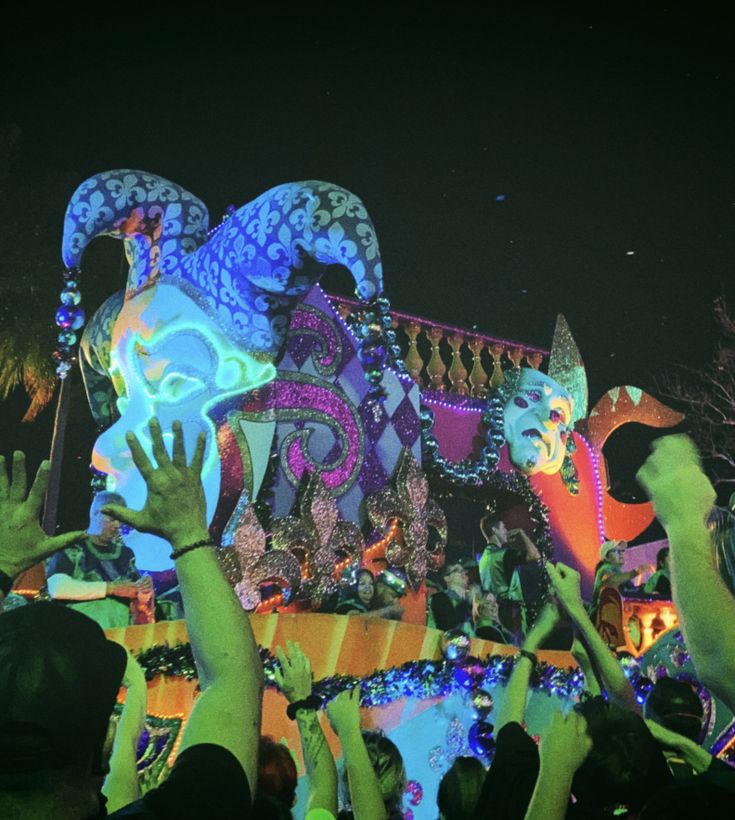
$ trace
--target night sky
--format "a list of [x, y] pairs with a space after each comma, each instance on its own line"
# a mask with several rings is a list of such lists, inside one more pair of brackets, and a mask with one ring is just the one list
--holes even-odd
[[[228, 204], [241, 205], [273, 185], [289, 180], [322, 178], [349, 188], [363, 198], [378, 230], [388, 294], [395, 308], [548, 348], [557, 312], [564, 311], [586, 362], [593, 402], [608, 388], [625, 382], [652, 389], [658, 375], [678, 364], [705, 365], [714, 340], [712, 299], [732, 292], [730, 275], [735, 253], [735, 96], [733, 92], [733, 19], [692, 4], [618, 5], [614, 15], [572, 10], [543, 13], [518, 2], [507, 12], [494, 3], [478, 17], [452, 4], [424, 5], [412, 19], [390, 16], [369, 3], [352, 13], [289, 17], [282, 9], [245, 18], [116, 19], [105, 24], [69, 19], [56, 31], [8, 27], [0, 61], [3, 93], [2, 121], [22, 128], [24, 162], [85, 177], [115, 167], [138, 167], [173, 179], [206, 201], [214, 225]], [[124, 283], [118, 268], [109, 272], [109, 293]], [[60, 240], [63, 212], [46, 229]]]

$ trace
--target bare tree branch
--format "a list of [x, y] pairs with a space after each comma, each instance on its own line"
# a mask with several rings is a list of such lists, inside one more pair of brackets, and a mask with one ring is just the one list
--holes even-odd
[[714, 351], [712, 363], [701, 371], [682, 367], [673, 374], [669, 374], [658, 382], [658, 391], [662, 397], [673, 400], [685, 410], [692, 434], [697, 442], [715, 484], [735, 483], [735, 317], [731, 313], [724, 298], [719, 298], [714, 304], [714, 314], [720, 330], [720, 337]]

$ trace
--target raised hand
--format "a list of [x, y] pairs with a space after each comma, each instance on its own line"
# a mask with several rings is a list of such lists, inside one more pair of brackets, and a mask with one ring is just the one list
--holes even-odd
[[207, 537], [206, 518], [206, 503], [200, 477], [205, 451], [205, 435], [199, 434], [191, 463], [187, 465], [182, 428], [179, 421], [173, 422], [173, 448], [171, 457], [167, 452], [158, 420], [154, 417], [149, 423], [153, 455], [158, 465], [154, 468], [134, 433], [128, 431], [126, 438], [134, 462], [146, 483], [148, 493], [145, 504], [141, 511], [136, 511], [122, 505], [109, 504], [102, 511], [120, 521], [129, 525], [142, 532], [149, 532], [165, 538], [175, 547]]
[[546, 569], [551, 585], [557, 599], [566, 612], [572, 617], [585, 609], [581, 596], [580, 575], [576, 570], [560, 562], [555, 565], [547, 561]]
[[312, 672], [310, 660], [302, 651], [299, 644], [288, 640], [287, 645], [287, 655], [279, 645], [275, 650], [281, 667], [274, 670], [274, 680], [287, 699], [291, 703], [303, 700], [310, 696], [312, 692]]
[[657, 516], [665, 528], [680, 521], [685, 522], [689, 519], [701, 524], [710, 512], [715, 502], [716, 494], [709, 480], [703, 472], [698, 451], [690, 438], [684, 435], [668, 435], [653, 442], [651, 454], [635, 476], [651, 499]]
[[13, 454], [12, 477], [8, 477], [4, 456], [0, 456], [0, 571], [12, 578], [57, 551], [84, 537], [85, 531], [75, 531], [52, 537], [46, 535], [38, 522], [50, 474], [50, 464], [47, 460], [41, 463], [31, 489], [27, 492], [25, 453], [17, 451]]
[[353, 689], [343, 691], [327, 704], [327, 713], [330, 724], [337, 735], [342, 737], [351, 731], [360, 731], [360, 704], [359, 700], [360, 690], [356, 685]]
[[582, 764], [592, 748], [592, 741], [587, 732], [587, 724], [585, 718], [572, 710], [565, 715], [560, 711], [554, 712], [550, 724], [541, 735], [539, 754], [542, 766], [550, 765], [556, 768], [574, 773]]

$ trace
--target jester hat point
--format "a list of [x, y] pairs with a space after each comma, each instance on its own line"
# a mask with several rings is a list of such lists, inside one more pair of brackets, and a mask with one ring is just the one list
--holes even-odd
[[367, 302], [382, 293], [382, 266], [374, 227], [360, 198], [332, 183], [316, 181], [286, 183], [273, 188], [234, 212], [216, 229], [208, 233], [209, 215], [203, 202], [177, 184], [151, 173], [125, 169], [109, 171], [90, 177], [77, 188], [66, 210], [62, 247], [63, 262], [70, 269], [80, 269], [83, 252], [94, 238], [104, 235], [122, 239], [130, 267], [123, 298], [109, 301], [100, 309], [105, 315], [93, 318], [85, 333], [107, 333], [122, 303], [159, 284], [172, 284], [191, 297], [240, 348], [277, 360], [284, 345], [292, 311], [330, 264], [341, 264], [352, 272], [358, 297]]

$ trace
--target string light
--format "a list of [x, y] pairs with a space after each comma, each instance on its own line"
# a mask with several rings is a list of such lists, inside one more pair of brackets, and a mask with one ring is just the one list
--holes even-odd
[[465, 413], [482, 413], [485, 408], [484, 402], [464, 397], [459, 397], [453, 400], [448, 396], [443, 400], [429, 396], [427, 389], [422, 392], [422, 403], [427, 404]]
[[604, 519], [602, 507], [603, 499], [603, 490], [599, 462], [597, 454], [588, 441], [580, 433], [576, 432], [574, 434], [575, 439], [581, 441], [587, 450], [592, 464], [595, 486], [595, 502], [597, 517], [598, 531], [598, 535], [600, 543], [605, 542], [605, 532]]
[[256, 606], [255, 610], [255, 614], [269, 614], [273, 612], [273, 610], [284, 604], [285, 598], [282, 593], [279, 593], [263, 601]]

